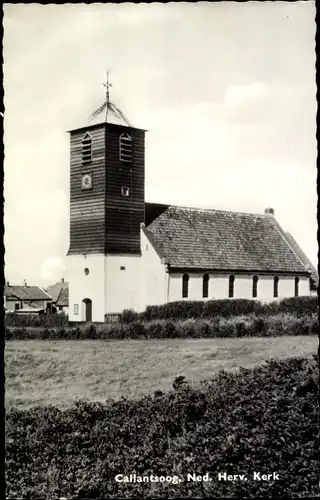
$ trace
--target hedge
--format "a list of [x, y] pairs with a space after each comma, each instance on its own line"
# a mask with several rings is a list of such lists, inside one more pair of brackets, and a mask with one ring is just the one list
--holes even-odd
[[[156, 306], [148, 306], [144, 312], [139, 317], [148, 321], [156, 319], [183, 319], [212, 318], [216, 316], [227, 317], [250, 314], [265, 315], [273, 315], [279, 313], [289, 313], [298, 316], [308, 314], [317, 313], [318, 309], [318, 296], [303, 296], [299, 297], [294, 297], [268, 303], [263, 303], [259, 301], [250, 299], [228, 299], [201, 301], [178, 301]], [[131, 317], [134, 321], [136, 318], [129, 315], [127, 310], [121, 320], [127, 322]]]
[[20, 328], [6, 328], [5, 334], [6, 340], [45, 339], [59, 340], [68, 339], [99, 339], [103, 340], [122, 339], [158, 339], [179, 338], [183, 339], [192, 338], [267, 337], [272, 337], [286, 335], [316, 335], [318, 331], [318, 318], [316, 314], [299, 317], [284, 313], [271, 316], [258, 316], [254, 315], [225, 318], [217, 317], [213, 319], [155, 320], [147, 322], [135, 321], [127, 324], [119, 323], [96, 326], [92, 324], [87, 324], [81, 327], [52, 329]]
[[56, 314], [45, 314], [41, 315], [17, 313], [13, 312], [7, 312], [5, 315], [5, 326], [22, 327], [64, 327], [68, 326], [69, 321], [68, 316], [63, 312]]
[[[198, 389], [192, 388], [182, 376], [176, 378], [171, 392], [164, 394], [160, 391], [137, 401], [123, 399], [119, 401], [108, 400], [104, 403], [79, 402], [67, 410], [62, 411], [54, 407], [39, 407], [27, 410], [9, 408], [6, 415], [6, 496], [7, 500], [38, 498], [51, 500], [63, 497], [69, 500], [108, 498], [146, 498], [289, 497], [317, 497], [319, 484], [318, 461], [318, 357], [294, 358], [280, 361], [274, 360], [252, 370], [243, 369], [237, 374], [222, 371], [210, 381], [202, 383]], [[128, 483], [114, 481], [117, 474], [133, 475], [174, 476], [174, 481], [163, 483], [158, 482]], [[218, 481], [218, 472], [230, 474], [245, 474], [248, 481]], [[264, 473], [274, 472], [280, 476], [272, 481], [253, 480], [253, 471]], [[212, 480], [208, 482], [187, 481], [187, 474], [203, 475], [207, 473]]]
[[[227, 299], [203, 301], [181, 301], [173, 302], [157, 306], [148, 306], [144, 312], [138, 313], [132, 310], [124, 310], [119, 316], [119, 322], [125, 324], [138, 321], [145, 321], [169, 319], [172, 320], [195, 319], [211, 319], [217, 317], [221, 317], [228, 318], [234, 316], [253, 314], [267, 316], [282, 313], [292, 314], [298, 317], [318, 312], [318, 297], [314, 296], [286, 298], [278, 302], [264, 303], [250, 299]], [[25, 315], [14, 313], [7, 313], [5, 316], [5, 326], [12, 327], [34, 327], [57, 328], [67, 328], [69, 323], [68, 316], [64, 313], [50, 315], [36, 316]]]

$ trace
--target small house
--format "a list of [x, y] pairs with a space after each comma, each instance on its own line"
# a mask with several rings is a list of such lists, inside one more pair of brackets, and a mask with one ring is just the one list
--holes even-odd
[[27, 313], [32, 314], [51, 313], [52, 309], [52, 299], [48, 293], [39, 286], [29, 286], [25, 281], [24, 285], [10, 285], [8, 282], [4, 287], [4, 300], [6, 312]]

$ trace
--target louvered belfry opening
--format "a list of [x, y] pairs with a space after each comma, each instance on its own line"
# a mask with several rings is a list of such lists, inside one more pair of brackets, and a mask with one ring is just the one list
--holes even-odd
[[120, 136], [119, 147], [120, 161], [128, 163], [132, 163], [132, 138], [129, 134], [125, 133]]
[[92, 139], [90, 135], [87, 132], [82, 140], [82, 164], [90, 164], [92, 160]]

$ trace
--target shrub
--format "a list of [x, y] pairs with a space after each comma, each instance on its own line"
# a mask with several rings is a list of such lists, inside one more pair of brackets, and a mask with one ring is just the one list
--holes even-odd
[[12, 312], [8, 312], [5, 316], [5, 326], [18, 327], [68, 327], [68, 316], [64, 312], [52, 314], [45, 314], [41, 315], [31, 314], [24, 314]]
[[177, 301], [161, 305], [153, 306], [148, 306], [142, 315], [144, 320], [149, 321], [156, 319], [186, 319], [199, 318], [202, 314], [204, 303], [203, 301]]
[[304, 316], [302, 315], [317, 313], [318, 311], [318, 296], [301, 296], [299, 297], [293, 297], [284, 299], [280, 301], [278, 307], [278, 311], [282, 313], [289, 313], [294, 314], [298, 316]]
[[214, 317], [218, 315], [226, 318], [232, 316], [237, 316], [237, 315], [254, 313], [258, 305], [256, 301], [252, 300], [242, 299], [223, 299], [219, 300], [211, 300], [205, 303], [203, 314], [204, 317]]
[[119, 319], [119, 321], [126, 324], [129, 323], [136, 321], [139, 319], [139, 314], [131, 309], [126, 309], [120, 314]]
[[82, 338], [87, 339], [93, 339], [97, 338], [97, 330], [94, 324], [90, 323], [86, 324], [85, 324], [83, 328], [81, 330], [82, 334]]
[[258, 318], [254, 318], [250, 325], [249, 330], [249, 335], [251, 336], [255, 336], [259, 337], [265, 335], [266, 327], [266, 322], [264, 318], [260, 317]]
[[144, 325], [141, 321], [134, 321], [125, 326], [127, 327], [125, 329], [126, 334], [126, 338], [137, 339], [146, 337], [146, 333]]
[[189, 319], [184, 321], [180, 321], [179, 324], [180, 329], [182, 338], [194, 338], [200, 336], [199, 333], [198, 325], [196, 321], [192, 319]]
[[219, 337], [224, 338], [236, 337], [237, 333], [235, 323], [233, 320], [230, 321], [224, 320], [220, 322]]
[[214, 321], [207, 320], [205, 319], [201, 319], [197, 321], [198, 338], [210, 338], [219, 337], [219, 333], [220, 323], [219, 319], [215, 319]]
[[236, 335], [238, 337], [242, 337], [249, 336], [249, 331], [247, 325], [244, 321], [238, 321], [235, 323]]
[[319, 320], [317, 316], [316, 318], [312, 318], [310, 326], [310, 331], [311, 335], [319, 335]]
[[176, 322], [168, 320], [168, 321], [163, 322], [163, 329], [162, 327], [163, 337], [161, 338], [180, 338], [181, 336], [181, 331], [179, 328], [179, 324]]
[[[238, 373], [222, 372], [196, 389], [192, 388], [182, 375], [173, 380], [174, 390], [166, 394], [158, 391], [137, 401], [122, 399], [118, 401], [109, 400], [104, 403], [79, 402], [64, 412], [53, 407], [24, 409], [7, 408], [6, 417], [6, 499], [11, 500], [18, 498], [44, 498], [50, 499], [65, 497], [69, 499], [92, 498], [184, 498], [289, 497], [317, 497], [319, 484], [318, 467], [318, 358], [312, 358], [293, 358], [281, 361], [273, 360], [251, 370], [242, 370]], [[159, 483], [119, 483], [114, 480], [116, 474], [176, 475], [184, 479], [194, 471], [198, 474], [209, 472], [210, 482], [183, 481], [173, 485]], [[240, 471], [249, 478], [241, 483], [233, 481], [218, 481], [218, 471]], [[279, 480], [267, 482], [252, 480], [253, 471], [279, 473]]]
[[173, 389], [176, 390], [180, 389], [181, 387], [187, 383], [185, 376], [177, 376], [174, 381], [172, 385]]
[[164, 329], [164, 323], [166, 323], [162, 320], [155, 320], [145, 324], [146, 334], [148, 339], [153, 339], [151, 338], [157, 339], [164, 338], [163, 327]]

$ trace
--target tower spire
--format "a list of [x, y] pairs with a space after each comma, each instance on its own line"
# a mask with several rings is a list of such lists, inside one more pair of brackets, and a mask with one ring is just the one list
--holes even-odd
[[106, 81], [102, 84], [106, 91], [106, 98], [104, 103], [96, 110], [90, 115], [89, 119], [89, 123], [100, 114], [105, 111], [106, 113], [105, 118], [105, 122], [107, 122], [108, 116], [108, 111], [118, 119], [126, 124], [127, 126], [132, 127], [132, 126], [127, 118], [124, 114], [115, 104], [110, 101], [110, 89], [112, 85], [109, 80], [109, 71], [107, 71], [107, 76]]

